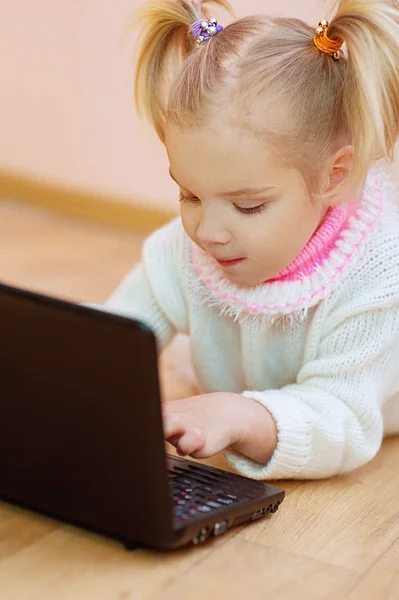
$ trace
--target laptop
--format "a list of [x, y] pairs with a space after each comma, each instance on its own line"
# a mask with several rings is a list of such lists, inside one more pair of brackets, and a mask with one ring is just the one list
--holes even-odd
[[142, 322], [87, 306], [82, 306], [0, 284], [0, 495], [2, 499], [120, 540], [129, 548], [145, 546], [164, 550], [201, 543], [213, 536], [220, 536], [233, 527], [276, 512], [286, 493], [277, 487], [167, 454], [164, 441], [158, 377], [156, 340], [152, 331]]

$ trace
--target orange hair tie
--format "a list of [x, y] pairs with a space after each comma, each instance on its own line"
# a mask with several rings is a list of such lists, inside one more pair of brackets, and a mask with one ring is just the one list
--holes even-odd
[[339, 52], [342, 47], [344, 40], [341, 38], [332, 39], [328, 37], [328, 29], [329, 25], [328, 21], [324, 20], [319, 23], [319, 25], [316, 30], [316, 35], [313, 40], [317, 48], [324, 53], [332, 56], [335, 60], [339, 60], [340, 56], [340, 52]]

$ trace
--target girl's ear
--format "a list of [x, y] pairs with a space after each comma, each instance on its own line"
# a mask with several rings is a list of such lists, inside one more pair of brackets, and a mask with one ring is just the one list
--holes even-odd
[[340, 203], [343, 199], [339, 193], [335, 194], [335, 192], [339, 186], [345, 182], [350, 174], [353, 164], [353, 146], [347, 145], [340, 148], [333, 156], [330, 162], [329, 172], [327, 174], [323, 191], [324, 194], [330, 194], [326, 201], [327, 206], [332, 206]]

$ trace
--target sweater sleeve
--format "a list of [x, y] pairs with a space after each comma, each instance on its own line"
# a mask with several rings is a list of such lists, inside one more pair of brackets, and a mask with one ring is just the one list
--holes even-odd
[[187, 311], [184, 290], [184, 262], [182, 258], [187, 242], [179, 220], [175, 220], [151, 235], [145, 242], [141, 262], [131, 270], [105, 303], [101, 309], [121, 314], [143, 321], [151, 328], [156, 336], [160, 352], [169, 343], [177, 332], [187, 332]]
[[278, 430], [278, 445], [272, 458], [267, 465], [260, 465], [233, 451], [226, 452], [226, 458], [238, 472], [254, 479], [275, 479], [284, 478], [307, 479], [323, 478], [350, 471], [370, 461], [379, 450], [383, 437], [383, 422], [382, 409], [385, 400], [398, 390], [399, 316], [398, 290], [392, 290], [396, 300], [381, 308], [377, 308], [381, 298], [374, 297], [375, 303], [368, 303], [368, 311], [359, 303], [356, 311], [353, 304], [333, 311], [324, 323], [323, 334], [315, 358], [304, 364], [298, 374], [296, 383], [277, 390], [257, 391], [246, 391], [243, 395], [259, 402], [271, 413], [276, 422]]
[[150, 282], [143, 263], [140, 263], [131, 270], [105, 303], [103, 308], [108, 311], [128, 316], [146, 323], [153, 331], [157, 339], [159, 349], [161, 350], [170, 342], [176, 331], [173, 325], [157, 302], [151, 288]]

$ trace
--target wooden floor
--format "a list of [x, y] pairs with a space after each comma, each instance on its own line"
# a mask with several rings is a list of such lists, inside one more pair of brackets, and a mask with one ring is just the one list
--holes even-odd
[[[225, 536], [202, 546], [167, 554], [161, 554], [143, 550], [128, 552], [115, 542], [5, 504], [0, 504], [0, 599], [9, 600], [190, 600], [247, 600], [326, 599], [397, 600], [399, 596], [399, 438], [387, 439], [377, 458], [369, 465], [348, 476], [317, 482], [282, 482], [288, 494], [280, 510], [269, 519], [232, 531]], [[0, 206], [0, 280], [76, 301], [103, 301], [132, 264], [138, 259], [141, 239], [127, 232], [96, 226], [4, 201]], [[167, 376], [166, 394], [169, 398], [191, 392], [185, 382], [177, 380], [172, 371], [173, 359], [163, 368]], [[222, 457], [207, 462], [226, 468]]]

